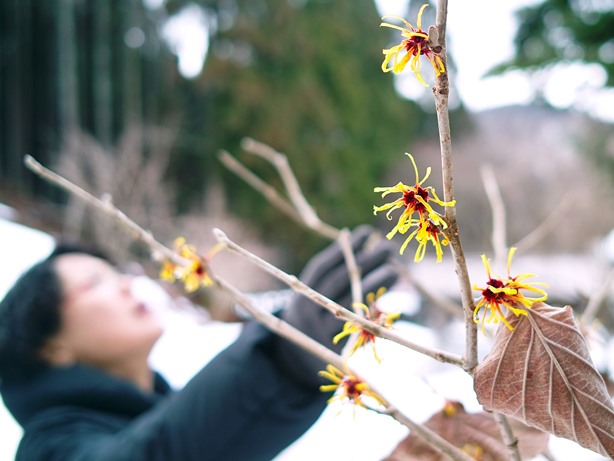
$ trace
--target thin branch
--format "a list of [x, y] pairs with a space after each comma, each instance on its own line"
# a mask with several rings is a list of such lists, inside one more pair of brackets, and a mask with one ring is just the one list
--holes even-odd
[[267, 145], [256, 141], [250, 138], [245, 138], [242, 143], [242, 147], [247, 151], [253, 154], [257, 155], [266, 160], [274, 166], [283, 182], [290, 200], [308, 228], [315, 230], [332, 239], [337, 238], [339, 230], [321, 221], [302, 193], [300, 186], [295, 176], [290, 167], [286, 156]]
[[512, 429], [506, 416], [501, 413], [495, 412], [493, 414], [494, 418], [498, 425], [500, 429], [501, 436], [503, 441], [508, 448], [511, 461], [522, 461], [519, 451], [518, 446], [518, 439], [514, 434]]
[[550, 234], [567, 214], [571, 211], [576, 202], [571, 198], [577, 195], [577, 190], [569, 190], [561, 200], [558, 205], [546, 219], [537, 227], [513, 246], [518, 248], [516, 254], [525, 252], [530, 248], [536, 245]]
[[59, 186], [68, 192], [74, 195], [89, 205], [106, 213], [117, 222], [130, 230], [134, 238], [141, 241], [152, 249], [152, 257], [155, 259], [165, 258], [178, 264], [185, 264], [186, 260], [179, 255], [162, 244], [155, 239], [150, 232], [145, 230], [115, 207], [110, 200], [103, 200], [96, 197], [54, 172], [46, 168], [29, 155], [24, 155], [24, 162], [26, 167], [44, 179]]
[[[466, 334], [465, 369], [471, 374], [478, 363], [477, 354], [477, 327], [473, 319], [474, 304], [468, 270], [460, 238], [456, 215], [456, 207], [446, 207], [445, 218], [449, 226], [448, 235], [460, 287], [462, 304], [464, 309]], [[436, 78], [436, 85], [433, 90], [438, 120], [442, 163], [442, 174], [444, 186], [444, 201], [450, 201], [454, 199], [453, 173], [452, 166], [452, 151], [448, 104], [449, 88], [448, 72], [447, 71]], [[438, 45], [442, 46], [442, 61], [446, 64], [446, 33], [448, 0], [439, 0], [437, 14]], [[520, 460], [517, 448], [514, 444], [510, 444], [515, 438], [506, 420], [501, 419], [499, 424], [506, 442], [510, 448], [510, 460], [515, 461]], [[501, 418], [497, 418], [498, 423]]]
[[601, 286], [590, 298], [584, 311], [579, 320], [580, 327], [582, 330], [590, 325], [591, 325], [604, 301], [609, 292], [610, 287], [614, 281], [614, 267], [609, 272]]
[[[448, 226], [446, 232], [450, 245], [456, 273], [459, 280], [460, 293], [465, 316], [466, 334], [466, 345], [464, 366], [470, 374], [477, 364], [477, 328], [473, 319], [474, 303], [466, 261], [460, 238], [456, 214], [456, 207], [446, 207], [444, 218]], [[435, 86], [433, 90], [438, 121], [441, 154], [444, 201], [451, 201], [455, 198], [453, 182], [452, 151], [448, 103], [449, 87], [448, 71], [446, 71], [437, 77]], [[439, 0], [437, 11], [436, 25], [438, 32], [438, 45], [442, 47], [440, 56], [446, 67], [446, 31], [448, 4], [448, 0]]]
[[[248, 297], [222, 278], [215, 276], [214, 281], [219, 287], [228, 293], [257, 320], [270, 330], [323, 360], [341, 370], [348, 370], [352, 375], [357, 376], [353, 371], [349, 370], [347, 364], [343, 358], [279, 318], [260, 308]], [[390, 416], [413, 431], [431, 445], [454, 460], [463, 461], [473, 460], [467, 455], [434, 432], [410, 419], [385, 399], [380, 392], [370, 386], [371, 390], [381, 398], [385, 404], [385, 410], [373, 410], [379, 413]]]
[[436, 306], [441, 308], [448, 313], [457, 317], [461, 317], [463, 314], [463, 310], [462, 306], [449, 299], [435, 291], [431, 290], [412, 274], [406, 266], [395, 260], [393, 263], [396, 270], [404, 278], [417, 289], [420, 294], [431, 301]]
[[[352, 248], [350, 231], [346, 228], [338, 230], [321, 221], [301, 191], [299, 184], [289, 164], [286, 156], [276, 151], [269, 146], [247, 137], [243, 142], [244, 149], [266, 160], [275, 167], [285, 186], [292, 205], [282, 198], [275, 189], [265, 183], [250, 171], [241, 165], [227, 153], [220, 160], [269, 199], [269, 202], [275, 205], [294, 219], [326, 237], [336, 239], [341, 247], [348, 270], [352, 295], [352, 304], [363, 302], [363, 296], [360, 269], [357, 264]], [[350, 336], [343, 351], [351, 351], [354, 344], [359, 338], [359, 334], [355, 333]], [[359, 309], [355, 308], [356, 315], [363, 315]]]
[[337, 317], [350, 322], [378, 336], [392, 341], [444, 363], [451, 363], [459, 366], [463, 366], [463, 359], [455, 354], [424, 347], [414, 343], [404, 338], [376, 323], [356, 314], [333, 301], [299, 281], [297, 277], [286, 273], [243, 248], [228, 238], [225, 233], [218, 229], [214, 229], [214, 234], [219, 242], [224, 244], [226, 248], [242, 256], [289, 286], [295, 291], [306, 296], [329, 311]]
[[343, 228], [340, 232], [338, 239], [338, 241], [341, 247], [348, 270], [349, 277], [351, 285], [352, 297], [352, 303], [358, 303], [363, 302], [364, 294], [363, 294], [361, 278], [361, 272], [356, 260], [351, 244], [351, 235], [349, 229]]
[[492, 212], [492, 244], [496, 262], [505, 261], [507, 254], [507, 248], [506, 243], [507, 239], [506, 232], [506, 216], [505, 207], [493, 169], [490, 165], [483, 165], [480, 170], [481, 175], [486, 194], [489, 201]]
[[233, 156], [225, 150], [221, 150], [218, 155], [219, 160], [230, 170], [263, 195], [266, 200], [272, 205], [290, 217], [298, 223], [305, 224], [302, 218], [296, 211], [291, 204], [280, 195], [276, 189], [265, 182], [242, 164]]
[[347, 365], [342, 357], [283, 320], [267, 311], [261, 308], [247, 296], [224, 279], [214, 274], [210, 275], [216, 286], [232, 296], [236, 302], [242, 306], [252, 317], [271, 331], [288, 340], [324, 361], [333, 365], [339, 369], [346, 369]]
[[406, 418], [403, 414], [399, 413], [398, 416], [394, 411], [390, 413], [395, 419], [403, 424], [431, 445], [431, 447], [436, 449], [449, 456], [451, 459], [456, 460], [460, 459], [470, 461], [475, 461], [474, 459], [451, 444], [434, 432], [422, 425], [417, 424]]

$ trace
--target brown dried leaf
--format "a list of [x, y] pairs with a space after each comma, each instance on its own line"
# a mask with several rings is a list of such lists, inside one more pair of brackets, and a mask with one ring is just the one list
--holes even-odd
[[506, 318], [514, 328], [512, 332], [503, 325], [497, 331], [491, 352], [474, 371], [474, 386], [479, 402], [488, 410], [497, 411], [558, 436], [572, 440], [584, 447], [610, 457], [614, 457], [614, 408], [603, 379], [592, 363], [587, 344], [576, 323], [570, 307], [561, 308], [539, 303], [527, 311], [529, 315], [516, 318], [512, 313]]
[[[487, 412], [467, 413], [460, 402], [450, 402], [447, 407], [433, 415], [424, 425], [432, 430], [479, 461], [509, 461], [509, 452], [502, 440], [499, 428], [492, 414]], [[449, 459], [415, 434], [409, 434], [384, 461], [443, 461]], [[509, 420], [514, 432], [519, 441], [519, 449], [523, 459], [528, 459], [546, 451], [549, 435], [537, 429], [529, 427], [515, 420]], [[451, 407], [454, 411], [450, 412]]]

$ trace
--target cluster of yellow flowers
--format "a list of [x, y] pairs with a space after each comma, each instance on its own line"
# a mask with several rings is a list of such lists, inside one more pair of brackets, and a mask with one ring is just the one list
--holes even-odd
[[324, 392], [336, 392], [329, 400], [329, 403], [336, 401], [347, 401], [365, 408], [370, 408], [365, 399], [371, 399], [378, 404], [382, 406], [386, 406], [385, 400], [380, 396], [369, 388], [368, 384], [361, 379], [347, 372], [347, 374], [330, 364], [328, 364], [325, 371], [320, 371], [319, 374], [333, 383], [328, 385], [323, 385], [319, 388]]
[[[393, 71], [395, 73], [399, 73], [403, 71], [408, 63], [410, 63], [410, 68], [420, 83], [427, 87], [428, 85], [424, 80], [420, 71], [420, 57], [425, 56], [432, 66], [437, 77], [445, 72], [445, 66], [435, 47], [434, 48], [430, 42], [428, 33], [421, 29], [422, 13], [429, 4], [424, 4], [419, 11], [417, 18], [417, 28], [407, 21], [401, 18], [397, 17], [407, 27], [402, 27], [382, 21], [381, 26], [396, 29], [401, 32], [403, 39], [400, 44], [388, 49], [383, 50], [385, 58], [382, 64], [382, 70], [385, 72]], [[399, 59], [399, 56], [404, 52], [406, 54]], [[388, 66], [392, 60], [392, 67]]]
[[[419, 244], [414, 258], [417, 263], [425, 257], [426, 246], [430, 241], [435, 248], [438, 262], [442, 260], [443, 252], [441, 248], [449, 243], [444, 231], [448, 226], [439, 213], [435, 211], [429, 202], [445, 207], [455, 206], [455, 200], [445, 202], [440, 199], [432, 186], [423, 187], [423, 183], [427, 180], [432, 169], [428, 167], [424, 177], [420, 180], [417, 166], [414, 159], [410, 154], [406, 154], [410, 159], [414, 168], [416, 179], [415, 184], [411, 186], [400, 182], [390, 187], [375, 187], [373, 192], [381, 192], [382, 198], [390, 194], [401, 194], [396, 200], [380, 206], [374, 206], [374, 214], [387, 210], [386, 217], [391, 220], [391, 213], [398, 209], [403, 210], [393, 228], [387, 235], [387, 239], [392, 239], [396, 233], [404, 234], [413, 229], [401, 247], [400, 252], [402, 254], [411, 240], [415, 238]], [[414, 218], [417, 213], [418, 218]]]
[[[321, 371], [320, 375], [331, 380], [334, 384], [323, 385], [319, 388], [324, 392], [335, 391], [334, 395], [329, 399], [329, 403], [335, 401], [348, 401], [363, 407], [368, 407], [363, 400], [364, 396], [370, 397], [377, 404], [384, 405], [383, 399], [369, 388], [361, 379], [349, 372], [344, 373], [329, 363], [326, 371]], [[391, 328], [395, 320], [400, 317], [400, 313], [387, 313], [377, 308], [377, 300], [386, 292], [386, 288], [382, 287], [375, 293], [368, 293], [366, 297], [366, 303], [354, 303], [354, 307], [364, 312], [365, 318], [385, 328]], [[359, 349], [368, 344], [372, 346], [375, 359], [381, 362], [375, 348], [375, 335], [371, 332], [350, 322], [346, 322], [342, 331], [333, 338], [333, 343], [336, 344], [343, 338], [356, 333], [355, 339], [349, 350], [348, 355], [352, 355]]]
[[177, 254], [187, 261], [185, 265], [175, 263], [174, 261], [166, 260], [163, 262], [160, 273], [160, 279], [172, 282], [180, 281], [187, 292], [193, 292], [202, 286], [208, 286], [213, 283], [208, 270], [207, 265], [213, 255], [221, 249], [221, 245], [217, 245], [212, 248], [206, 256], [200, 256], [194, 246], [186, 243], [185, 237], [178, 237], [174, 243], [174, 248]]
[[[395, 200], [373, 208], [374, 214], [385, 211], [388, 220], [392, 220], [392, 212], [402, 210], [395, 225], [386, 237], [391, 240], [396, 234], [407, 235], [400, 249], [402, 255], [412, 239], [418, 243], [414, 259], [416, 263], [423, 260], [429, 242], [435, 249], [437, 262], [442, 261], [443, 249], [449, 242], [445, 232], [449, 225], [432, 206], [453, 207], [456, 200], [442, 201], [432, 186], [423, 186], [432, 171], [429, 166], [421, 180], [413, 155], [407, 154], [412, 163], [415, 175], [415, 184], [409, 185], [399, 182], [393, 186], [373, 188], [383, 198], [391, 194], [398, 194]], [[511, 261], [516, 249], [511, 247], [508, 258], [508, 278], [496, 278], [491, 275], [489, 260], [482, 254], [482, 258], [488, 277], [485, 287], [472, 286], [482, 294], [474, 309], [474, 322], [479, 323], [479, 312], [482, 308], [486, 311], [481, 318], [482, 331], [486, 322], [503, 322], [508, 328], [512, 329], [503, 312], [504, 308], [517, 316], [527, 315], [526, 308], [530, 308], [534, 303], [547, 300], [546, 291], [536, 287], [539, 283], [525, 282], [532, 274], [510, 275]], [[428, 86], [420, 73], [420, 59], [423, 55], [431, 64], [437, 77], [446, 72], [445, 65], [440, 55], [441, 47], [432, 44], [428, 33], [421, 29], [422, 15], [428, 5], [424, 4], [419, 11], [416, 26], [399, 17], [405, 28], [382, 21], [381, 26], [399, 30], [403, 38], [400, 44], [383, 50], [385, 57], [381, 67], [384, 72], [401, 73], [409, 63], [412, 71], [421, 84]], [[178, 265], [171, 261], [164, 262], [160, 275], [162, 279], [182, 282], [189, 293], [212, 283], [206, 265], [218, 248], [214, 248], [207, 256], [200, 256], [194, 247], [187, 244], [184, 238], [180, 237], [175, 241], [175, 249], [180, 256], [188, 261], [186, 265]], [[384, 399], [371, 390], [363, 380], [348, 371], [344, 372], [330, 364], [319, 374], [332, 382], [320, 387], [323, 392], [335, 392], [329, 401], [348, 401], [368, 409], [365, 399], [386, 407]], [[386, 290], [383, 288], [366, 296], [366, 303], [355, 303], [354, 307], [363, 311], [365, 318], [384, 328], [391, 328], [399, 313], [385, 313], [377, 308], [377, 301]], [[375, 334], [350, 322], [346, 322], [341, 332], [334, 337], [333, 341], [336, 345], [342, 338], [356, 334], [355, 339], [349, 351], [350, 356], [363, 346], [372, 345], [376, 361], [381, 361], [375, 349]], [[520, 290], [536, 293], [538, 297], [525, 297]]]
[[[427, 244], [430, 242], [435, 248], [437, 261], [441, 262], [443, 254], [442, 246], [449, 244], [445, 231], [448, 227], [445, 221], [431, 206], [431, 202], [444, 207], [455, 206], [455, 200], [445, 202], [439, 199], [432, 187], [424, 187], [423, 184], [430, 175], [429, 167], [424, 177], [420, 179], [415, 161], [411, 155], [407, 154], [411, 160], [415, 171], [416, 183], [410, 186], [401, 182], [391, 187], [376, 187], [373, 192], [381, 192], [382, 198], [389, 194], [401, 194], [396, 200], [380, 206], [374, 206], [374, 214], [386, 210], [386, 217], [391, 220], [391, 213], [398, 209], [403, 210], [395, 226], [387, 235], [388, 240], [398, 233], [405, 234], [411, 231], [401, 247], [400, 251], [401, 255], [413, 238], [418, 242], [414, 260], [418, 262], [424, 258]], [[511, 247], [508, 259], [508, 277], [504, 279], [492, 278], [488, 259], [482, 254], [482, 259], [488, 275], [486, 287], [481, 288], [474, 285], [474, 289], [480, 291], [482, 295], [474, 309], [474, 320], [479, 323], [479, 312], [482, 308], [486, 311], [482, 317], [481, 324], [484, 332], [484, 322], [504, 322], [508, 328], [512, 328], [506, 319], [503, 308], [516, 315], [527, 315], [526, 310], [535, 303], [547, 300], [547, 294], [543, 289], [535, 287], [541, 283], [524, 281], [534, 274], [521, 274], [512, 278], [510, 274], [510, 264], [516, 249]], [[384, 72], [402, 72], [408, 63], [417, 79], [424, 85], [428, 87], [420, 72], [420, 56], [426, 57], [433, 67], [436, 78], [445, 72], [445, 66], [440, 55], [441, 50], [438, 44], [431, 43], [429, 34], [422, 29], [422, 14], [428, 5], [424, 4], [419, 11], [417, 19], [417, 28], [403, 18], [397, 18], [406, 26], [403, 27], [385, 22], [380, 25], [399, 30], [403, 38], [400, 44], [388, 49], [383, 50], [385, 57], [381, 67]], [[540, 296], [531, 298], [524, 296], [520, 290], [533, 292]]]
[[[514, 329], [505, 318], [502, 308], [505, 308], [517, 316], [528, 314], [524, 308], [530, 308], [534, 303], [546, 301], [547, 293], [535, 285], [546, 285], [540, 282], [525, 282], [526, 279], [534, 276], [534, 274], [520, 274], [514, 277], [510, 276], [511, 261], [517, 248], [512, 247], [508, 253], [507, 270], [508, 274], [507, 278], [497, 278], [492, 276], [489, 260], [482, 254], [482, 259], [488, 278], [485, 288], [474, 285], [473, 289], [481, 291], [482, 295], [474, 310], [474, 322], [479, 322], [479, 312], [483, 307], [485, 311], [482, 317], [481, 326], [484, 332], [484, 321], [497, 323], [502, 320], [510, 330]], [[524, 290], [538, 294], [538, 297], [526, 297], [519, 290]], [[485, 312], [490, 310], [490, 316]]]
[[[377, 299], [385, 293], [386, 289], [382, 286], [377, 293], [369, 293], [366, 297], [367, 304], [361, 303], [354, 303], [353, 307], [363, 311], [366, 319], [370, 320], [379, 325], [385, 328], [390, 328], [395, 320], [400, 317], [400, 313], [387, 313], [378, 309], [376, 303]], [[377, 361], [382, 362], [377, 353], [375, 347], [375, 335], [367, 330], [357, 326], [350, 322], [346, 322], [342, 331], [333, 338], [333, 343], [336, 344], [343, 338], [351, 335], [357, 332], [357, 338], [351, 347], [349, 353], [352, 354], [362, 347], [368, 344], [372, 345], [374, 356]]]

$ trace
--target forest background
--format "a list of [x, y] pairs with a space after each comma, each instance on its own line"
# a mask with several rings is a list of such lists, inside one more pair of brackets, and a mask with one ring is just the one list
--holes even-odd
[[[223, 0], [217, 1], [155, 0], [1, 0], [0, 9], [0, 200], [19, 211], [21, 221], [52, 233], [92, 240], [107, 247], [120, 261], [139, 253], [120, 232], [93, 224], [86, 211], [54, 187], [38, 179], [22, 165], [26, 152], [97, 195], [112, 191], [114, 204], [166, 242], [179, 232], [198, 245], [208, 226], [233, 222], [241, 236], [269, 247], [275, 260], [291, 271], [300, 268], [310, 254], [327, 243], [308, 233], [252, 193], [251, 188], [221, 165], [217, 156], [221, 148], [240, 156], [242, 139], [249, 136], [287, 154], [304, 190], [323, 220], [342, 227], [372, 222], [373, 187], [386, 183], [391, 173], [403, 167], [403, 151], [430, 162], [437, 144], [435, 115], [424, 96], [411, 99], [411, 88], [380, 71], [381, 51], [391, 40], [390, 31], [378, 28], [381, 13], [371, 0]], [[548, 82], [552, 75], [570, 77], [560, 69], [582, 66], [590, 84], [606, 93], [614, 83], [613, 2], [546, 0], [520, 10], [515, 55], [496, 70], [525, 75], [530, 83], [532, 104], [514, 111], [480, 116], [467, 110], [457, 92], [452, 91], [452, 120], [458, 160], [456, 176], [461, 230], [468, 250], [488, 248], [490, 214], [478, 173], [480, 165], [493, 162], [500, 175], [506, 201], [523, 206], [510, 208], [510, 233], [519, 237], [534, 228], [573, 183], [611, 197], [614, 172], [610, 121], [598, 120], [580, 89], [569, 110], [552, 109]], [[590, 200], [574, 210], [577, 226], [566, 226], [541, 244], [539, 251], [584, 251], [609, 230], [613, 221], [609, 206], [595, 214]], [[196, 18], [204, 27], [192, 40], [201, 43], [203, 69], [186, 69], [179, 43], [169, 38], [169, 27], [180, 17]], [[477, 10], [474, 23], [450, 29], [475, 38], [475, 54], [488, 49], [488, 36], [481, 37]], [[245, 157], [241, 161], [275, 185], [274, 174], [255, 158]], [[408, 1], [406, 17], [413, 17], [422, 2]], [[507, 184], [503, 169], [514, 168], [515, 179]], [[453, 50], [449, 59], [454, 86], [455, 63]], [[431, 21], [435, 8], [426, 11], [425, 22]], [[527, 200], [528, 193], [544, 200]], [[590, 215], [590, 231], [584, 224]]]

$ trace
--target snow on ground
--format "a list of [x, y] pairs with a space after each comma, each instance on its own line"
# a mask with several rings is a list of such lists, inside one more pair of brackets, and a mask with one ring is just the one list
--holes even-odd
[[[54, 243], [52, 237], [44, 233], [0, 218], [0, 278], [0, 298], [3, 298], [6, 292], [23, 272], [31, 265], [47, 255], [52, 250]], [[2, 434], [0, 441], [0, 461], [13, 461], [17, 443], [22, 433], [20, 426], [15, 422], [2, 403], [0, 407], [0, 434]], [[3, 216], [14, 216], [6, 206], [2, 206]]]
[[[378, 355], [384, 359], [380, 365], [376, 363], [370, 350], [359, 351], [351, 360], [350, 365], [366, 378], [375, 389], [416, 422], [424, 421], [441, 408], [446, 399], [461, 401], [469, 412], [482, 410], [474, 394], [470, 376], [457, 368], [440, 364], [422, 355], [391, 342], [378, 340]], [[378, 460], [388, 455], [407, 434], [407, 429], [391, 418], [348, 405], [334, 404], [328, 407], [315, 425], [301, 438], [279, 455], [274, 461], [298, 461], [309, 459], [344, 461], [371, 461]], [[180, 388], [205, 364], [237, 337], [241, 325], [215, 322], [204, 322], [202, 317], [189, 310], [171, 308], [162, 288], [150, 279], [139, 278], [134, 286], [135, 292], [160, 311], [166, 323], [166, 331], [152, 352], [150, 363], [164, 375], [173, 387]], [[50, 252], [54, 241], [49, 235], [0, 218], [0, 298], [24, 270]], [[407, 322], [398, 322], [395, 326], [398, 333], [421, 345], [452, 351], [463, 350], [464, 327], [461, 322], [453, 323], [438, 332]], [[0, 404], [0, 461], [12, 461], [22, 431], [4, 407]], [[552, 438], [551, 451], [557, 461], [601, 461], [606, 459], [567, 440]], [[480, 356], [485, 354], [490, 346], [488, 340], [481, 340]]]

